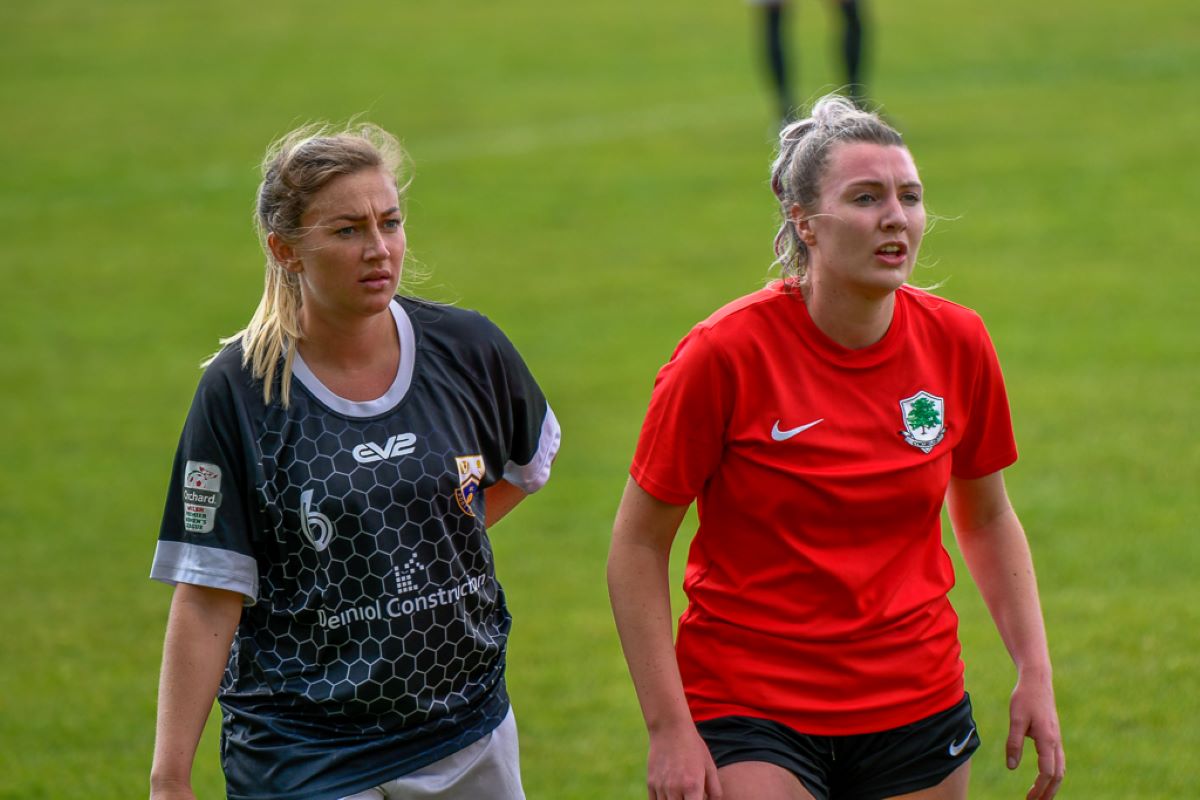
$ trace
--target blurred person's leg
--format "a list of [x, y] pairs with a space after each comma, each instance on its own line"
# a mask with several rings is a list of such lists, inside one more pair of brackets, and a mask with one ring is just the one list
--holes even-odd
[[853, 100], [861, 104], [865, 97], [865, 90], [862, 77], [863, 47], [864, 34], [859, 0], [839, 0], [838, 4], [843, 19], [842, 54], [848, 91]]
[[785, 38], [786, 12], [787, 4], [786, 0], [765, 0], [757, 3], [762, 10], [763, 34], [763, 48], [769, 81], [776, 98], [780, 119], [784, 121], [789, 121], [794, 118], [794, 105], [788, 73], [788, 62]]

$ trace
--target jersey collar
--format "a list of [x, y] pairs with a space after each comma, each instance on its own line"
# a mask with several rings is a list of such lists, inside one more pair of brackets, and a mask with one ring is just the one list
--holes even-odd
[[395, 378], [384, 394], [374, 400], [364, 401], [351, 401], [335, 394], [319, 380], [297, 351], [293, 364], [293, 376], [318, 400], [332, 410], [347, 417], [366, 418], [378, 416], [391, 410], [402, 401], [411, 384], [415, 363], [415, 338], [412, 323], [397, 299], [393, 298], [389, 306], [396, 326], [400, 350], [399, 364]]

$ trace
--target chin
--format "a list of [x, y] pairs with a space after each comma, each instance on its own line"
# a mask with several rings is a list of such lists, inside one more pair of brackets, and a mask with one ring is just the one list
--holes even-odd
[[893, 276], [887, 276], [863, 285], [862, 289], [864, 293], [872, 295], [877, 299], [883, 299], [899, 290], [907, 282], [907, 274], [897, 274]]
[[900, 268], [880, 276], [879, 286], [889, 292], [894, 292], [907, 283], [912, 273], [912, 268]]
[[360, 306], [363, 316], [371, 316], [389, 311], [388, 310], [395, 292], [386, 292], [380, 291], [377, 295], [373, 295]]

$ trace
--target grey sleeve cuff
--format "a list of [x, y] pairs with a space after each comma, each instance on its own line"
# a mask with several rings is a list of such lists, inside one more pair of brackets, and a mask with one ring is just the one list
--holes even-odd
[[157, 545], [150, 575], [152, 579], [173, 585], [183, 583], [237, 592], [247, 597], [247, 605], [256, 602], [258, 591], [258, 574], [256, 561], [250, 556], [227, 550], [179, 542], [160, 540]]

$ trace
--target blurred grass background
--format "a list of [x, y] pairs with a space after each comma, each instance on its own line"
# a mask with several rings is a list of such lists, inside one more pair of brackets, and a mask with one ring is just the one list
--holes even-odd
[[[436, 3], [45, 1], [0, 9], [0, 460], [0, 631], [0, 798], [144, 797], [152, 745], [157, 670], [169, 590], [146, 579], [176, 439], [205, 355], [249, 317], [261, 289], [261, 259], [249, 224], [258, 158], [269, 140], [305, 120], [363, 115], [401, 134], [416, 164], [408, 227], [411, 257], [432, 275], [417, 292], [483, 310], [505, 329], [538, 375], [564, 427], [564, 447], [549, 487], [494, 531], [499, 567], [515, 616], [509, 682], [521, 728], [525, 781], [531, 798], [643, 798], [644, 733], [609, 615], [602, 574], [610, 524], [655, 371], [693, 322], [766, 279], [775, 220], [767, 179], [773, 119], [760, 75], [750, 10], [741, 4], [444, 0]], [[1022, 456], [1007, 480], [1036, 552], [1070, 765], [1063, 798], [1193, 797], [1200, 782], [1200, 593], [1197, 589], [1200, 447], [1194, 420], [1200, 391], [1200, 234], [1194, 218], [1200, 207], [1200, 8], [1192, 0], [1013, 2], [985, 5], [913, 1], [871, 4], [869, 92], [906, 134], [922, 172], [931, 209], [947, 218], [927, 237], [917, 281], [978, 309], [988, 322], [1006, 370]], [[972, 798], [1022, 797], [1034, 773], [1032, 756], [1014, 776], [1002, 767], [1012, 667], [964, 569], [956, 601], [983, 747], [974, 761]], [[832, 48], [834, 16], [825, 3], [801, 2], [793, 32], [802, 95], [812, 97], [840, 83]], [[199, 796], [223, 796], [212, 720], [196, 763]]]

